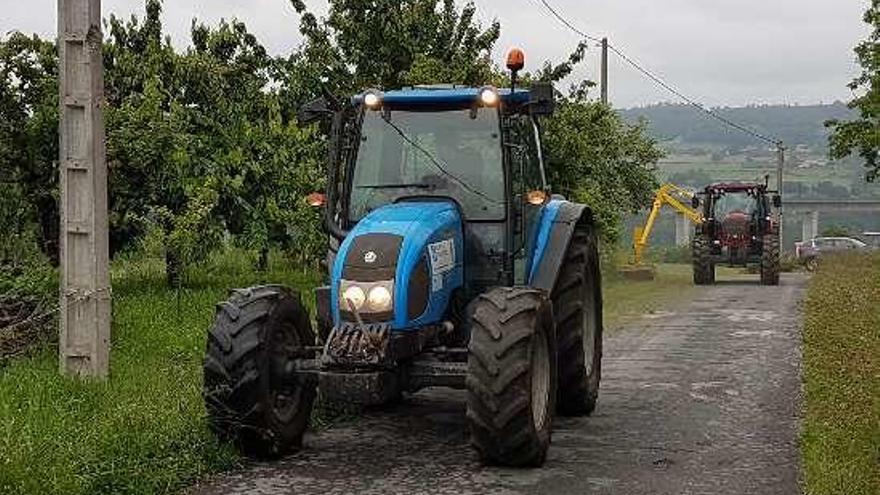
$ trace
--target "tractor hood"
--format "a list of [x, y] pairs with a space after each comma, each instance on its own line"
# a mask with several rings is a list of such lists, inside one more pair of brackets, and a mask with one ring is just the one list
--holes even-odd
[[[352, 229], [341, 245], [331, 271], [331, 306], [335, 326], [357, 323], [390, 325], [392, 329], [403, 330], [441, 322], [453, 290], [463, 284], [463, 252], [461, 215], [452, 201], [431, 201], [408, 201], [386, 205], [370, 212]], [[379, 309], [371, 304], [370, 293], [379, 286], [390, 292], [393, 303], [390, 308], [383, 306]]]

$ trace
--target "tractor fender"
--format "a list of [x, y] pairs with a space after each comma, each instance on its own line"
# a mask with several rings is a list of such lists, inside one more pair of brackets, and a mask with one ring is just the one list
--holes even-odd
[[593, 223], [593, 215], [591, 209], [585, 205], [562, 200], [554, 199], [545, 206], [539, 223], [535, 249], [530, 266], [529, 279], [530, 286], [552, 292], [577, 224], [582, 222]]

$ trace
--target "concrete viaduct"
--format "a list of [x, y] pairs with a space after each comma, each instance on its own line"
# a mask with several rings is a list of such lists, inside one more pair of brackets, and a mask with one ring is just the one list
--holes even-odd
[[[874, 200], [865, 200], [861, 199], [849, 200], [827, 199], [783, 199], [783, 215], [787, 218], [800, 218], [802, 222], [801, 240], [811, 239], [819, 235], [819, 221], [820, 213], [874, 213], [880, 215], [880, 199]], [[677, 245], [688, 245], [693, 231], [693, 227], [687, 217], [679, 213], [675, 217], [675, 239]]]
[[819, 222], [820, 212], [831, 213], [874, 213], [880, 216], [880, 200], [844, 200], [828, 199], [820, 200], [798, 199], [791, 199], [783, 202], [783, 214], [789, 217], [793, 215], [802, 218], [802, 229], [801, 240], [811, 239], [819, 235]]

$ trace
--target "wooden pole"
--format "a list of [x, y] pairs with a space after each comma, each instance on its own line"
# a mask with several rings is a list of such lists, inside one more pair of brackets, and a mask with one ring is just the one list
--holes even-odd
[[60, 242], [61, 283], [59, 356], [61, 373], [103, 378], [108, 375], [111, 308], [110, 290], [107, 197], [107, 175], [102, 107], [104, 98], [102, 54], [101, 0], [58, 0], [59, 87], [60, 107], [60, 154], [59, 158], [61, 219]]
[[601, 100], [603, 104], [608, 105], [608, 38], [602, 38], [601, 43], [601, 83], [600, 81], [601, 89]]
[[[783, 142], [779, 141], [777, 145], [777, 194], [782, 198], [784, 181], [783, 178], [785, 148]], [[783, 223], [783, 212], [784, 204], [777, 210], [777, 219], [779, 231], [779, 240], [780, 250], [784, 252], [783, 233], [784, 228]]]

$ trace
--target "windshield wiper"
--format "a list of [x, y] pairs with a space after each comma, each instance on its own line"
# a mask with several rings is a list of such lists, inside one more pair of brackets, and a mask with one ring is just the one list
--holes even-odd
[[382, 184], [360, 185], [356, 186], [357, 188], [366, 189], [405, 189], [409, 188], [420, 189], [434, 189], [437, 187], [435, 184], [419, 183], [403, 183], [401, 184]]

